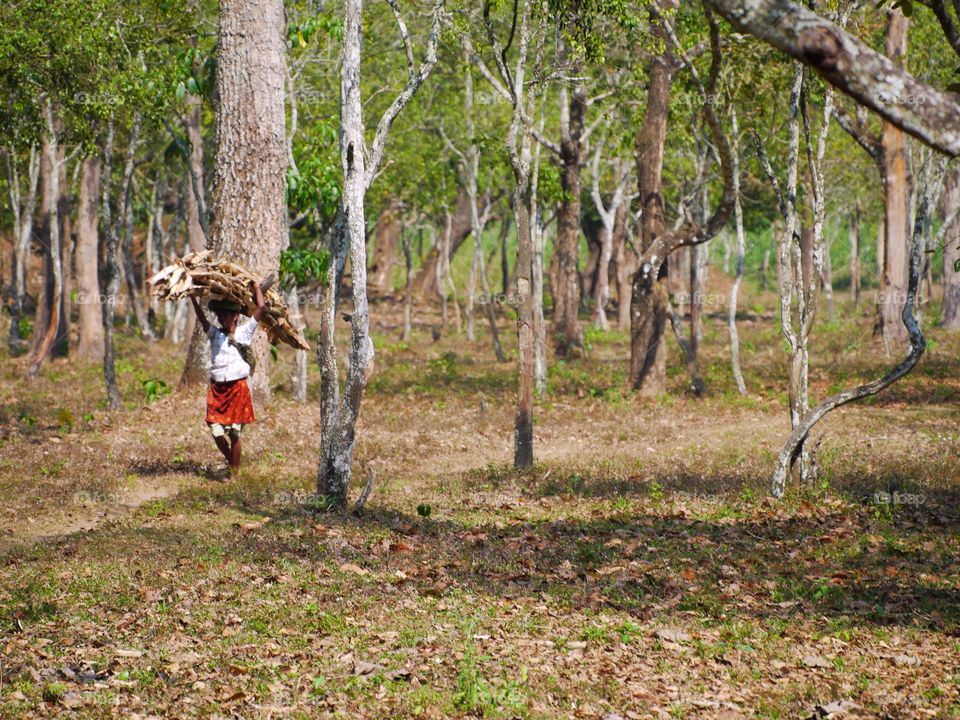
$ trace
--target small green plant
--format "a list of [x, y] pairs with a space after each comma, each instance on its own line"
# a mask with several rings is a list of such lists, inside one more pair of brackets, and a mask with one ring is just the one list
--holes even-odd
[[318, 697], [325, 697], [329, 692], [328, 681], [325, 676], [317, 676], [312, 680], [311, 695]]
[[659, 501], [663, 499], [664, 495], [664, 486], [659, 482], [654, 480], [650, 483], [650, 487], [649, 492], [651, 498], [655, 501]]
[[61, 408], [57, 414], [57, 422], [60, 427], [61, 432], [68, 433], [72, 431], [74, 424], [74, 418], [73, 414], [69, 409]]
[[142, 381], [142, 386], [146, 396], [147, 403], [152, 403], [161, 397], [170, 393], [171, 391], [164, 381], [157, 379], [150, 379]]
[[28, 340], [32, 336], [33, 324], [29, 317], [21, 316], [18, 323], [18, 329], [20, 340]]
[[45, 686], [42, 692], [42, 697], [44, 701], [53, 703], [58, 701], [63, 698], [67, 691], [66, 685], [58, 682], [51, 682]]
[[446, 351], [437, 358], [429, 360], [428, 365], [431, 373], [434, 377], [449, 382], [456, 380], [458, 357], [453, 351]]
[[527, 667], [522, 667], [519, 680], [508, 680], [502, 683], [493, 683], [484, 676], [477, 664], [478, 660], [474, 647], [469, 645], [459, 666], [453, 705], [458, 709], [484, 717], [492, 717], [501, 716], [514, 717], [525, 714], [527, 699], [523, 687], [527, 680]]

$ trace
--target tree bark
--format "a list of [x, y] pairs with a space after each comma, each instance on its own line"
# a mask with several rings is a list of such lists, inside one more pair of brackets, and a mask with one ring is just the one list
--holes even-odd
[[[347, 381], [342, 403], [338, 402], [338, 390], [322, 398], [322, 422], [321, 453], [317, 476], [317, 492], [327, 498], [331, 506], [340, 509], [345, 509], [352, 465], [356, 422], [359, 416], [362, 393], [372, 367], [374, 348], [370, 337], [366, 287], [366, 254], [364, 201], [366, 182], [360, 76], [362, 19], [362, 0], [346, 0], [344, 7], [344, 24], [341, 51], [340, 100], [340, 154], [344, 180], [341, 201], [342, 227], [350, 254], [353, 307], [351, 319], [351, 340]], [[324, 332], [328, 333], [332, 342], [335, 289], [328, 293]], [[325, 377], [327, 387], [338, 385], [335, 362], [331, 369], [329, 358], [320, 358], [322, 371], [328, 373], [333, 369], [333, 378]], [[318, 355], [323, 346], [318, 342]]]
[[628, 332], [630, 325], [630, 279], [636, 270], [628, 253], [627, 242], [628, 233], [627, 224], [627, 205], [626, 200], [618, 209], [614, 223], [612, 244], [613, 250], [614, 276], [616, 280], [617, 296], [617, 327], [620, 332]]
[[849, 237], [850, 243], [850, 261], [851, 293], [853, 300], [853, 304], [855, 309], [859, 307], [861, 287], [860, 253], [861, 241], [861, 215], [859, 201], [855, 207], [854, 211], [850, 217]]
[[[183, 120], [190, 147], [189, 165], [190, 179], [187, 190], [184, 194], [186, 208], [187, 230], [187, 244], [191, 252], [198, 252], [206, 248], [207, 242], [204, 216], [206, 212], [204, 194], [203, 141], [201, 123], [201, 99], [192, 95], [188, 101], [190, 109]], [[186, 325], [184, 336], [190, 338], [183, 371], [180, 380], [180, 386], [208, 382], [210, 359], [209, 341], [202, 329], [196, 324], [193, 311], [186, 315]], [[167, 318], [170, 323], [175, 318]]]
[[399, 215], [400, 210], [399, 201], [396, 197], [391, 197], [382, 209], [376, 226], [374, 242], [374, 258], [368, 273], [368, 286], [371, 292], [380, 293], [390, 293], [393, 289], [393, 271], [396, 260], [401, 225]]
[[23, 342], [20, 337], [19, 329], [26, 296], [26, 272], [30, 249], [30, 242], [33, 232], [37, 193], [41, 171], [41, 154], [36, 146], [32, 144], [28, 158], [26, 196], [23, 195], [15, 154], [11, 147], [8, 157], [8, 187], [14, 218], [14, 247], [12, 263], [11, 302], [10, 307], [11, 321], [8, 339], [8, 351], [11, 356], [21, 354]]
[[941, 315], [941, 324], [944, 329], [952, 331], [960, 330], [960, 270], [956, 267], [960, 259], [960, 224], [955, 215], [951, 223], [950, 216], [960, 204], [960, 168], [954, 167], [948, 170], [942, 202], [942, 207], [945, 223], [950, 222], [944, 236], [943, 297]]
[[[288, 231], [285, 195], [285, 174], [286, 166], [284, 93], [286, 25], [283, 0], [221, 0], [219, 13], [217, 85], [219, 100], [216, 115], [216, 144], [211, 201], [210, 243], [215, 255], [232, 259], [262, 277], [278, 272], [280, 250], [285, 246]], [[255, 401], [262, 402], [270, 397], [268, 344], [265, 333], [258, 333], [253, 344], [258, 362], [251, 381], [251, 390]], [[365, 266], [353, 269], [355, 278], [365, 273]]]
[[57, 135], [57, 124], [51, 101], [47, 100], [44, 107], [47, 130], [44, 145], [46, 176], [43, 184], [45, 225], [45, 280], [43, 296], [44, 300], [38, 307], [34, 330], [36, 337], [28, 374], [32, 377], [36, 376], [46, 358], [55, 352], [56, 346], [61, 345], [61, 354], [66, 355], [66, 320], [64, 316], [61, 211], [63, 189], [61, 179], [62, 152]]
[[[905, 133], [889, 121], [884, 121], [881, 134], [881, 173], [883, 182], [885, 225], [884, 248], [884, 264], [878, 306], [878, 325], [888, 352], [896, 352], [909, 342], [907, 330], [901, 319], [905, 299], [908, 276], [909, 214], [910, 180], [908, 176]], [[898, 67], [902, 66], [907, 48], [908, 19], [898, 10], [893, 10], [889, 16], [885, 40], [885, 48], [888, 56]]]
[[77, 244], [75, 255], [79, 311], [78, 315], [79, 333], [78, 357], [84, 361], [102, 360], [104, 348], [103, 320], [100, 297], [99, 276], [99, 256], [98, 205], [100, 193], [100, 160], [95, 154], [84, 158], [81, 173], [78, 206], [77, 229]]
[[[554, 347], [557, 357], [578, 357], [583, 355], [583, 336], [578, 320], [580, 305], [580, 281], [578, 264], [581, 228], [581, 167], [583, 163], [582, 139], [586, 112], [586, 87], [581, 81], [573, 86], [568, 98], [567, 86], [562, 85], [559, 93], [561, 134], [560, 145], [561, 172], [560, 177], [562, 194], [557, 217], [557, 236], [554, 251], [556, 268], [551, 289], [554, 303], [553, 320]], [[576, 76], [582, 75], [582, 62], [574, 63], [572, 73]]]
[[412, 283], [413, 261], [411, 243], [407, 233], [401, 232], [402, 245], [405, 263], [405, 284], [404, 307], [404, 323], [401, 337], [402, 341], [407, 342], [411, 339], [412, 327], [413, 297]]
[[741, 368], [739, 339], [736, 321], [736, 317], [738, 305], [738, 295], [744, 272], [745, 238], [740, 190], [739, 135], [736, 108], [731, 111], [732, 121], [732, 134], [733, 138], [731, 160], [733, 172], [734, 191], [736, 196], [734, 209], [736, 241], [735, 276], [730, 292], [728, 307], [728, 328], [730, 337], [732, 373], [739, 393], [745, 396], [747, 392]]
[[[124, 222], [123, 239], [121, 244], [123, 268], [129, 305], [127, 309], [128, 313], [133, 312], [142, 337], [151, 342], [156, 339], [149, 322], [137, 273], [135, 267], [132, 249], [133, 235], [133, 216], [132, 193], [129, 185], [122, 204]], [[132, 147], [128, 152], [128, 157], [134, 158], [137, 138], [131, 137]], [[139, 131], [141, 121], [139, 113], [137, 113], [134, 122]]]
[[807, 412], [794, 427], [778, 457], [771, 484], [772, 493], [776, 498], [784, 495], [786, 478], [790, 468], [799, 456], [811, 429], [828, 413], [846, 404], [878, 393], [909, 373], [918, 363], [926, 348], [926, 343], [913, 311], [920, 278], [925, 225], [929, 223], [930, 198], [925, 188], [917, 212], [910, 261], [909, 278], [902, 315], [902, 322], [906, 326], [910, 342], [910, 349], [903, 361], [889, 371], [881, 378], [831, 396]]
[[[635, 142], [638, 188], [643, 210], [641, 218], [641, 254], [645, 255], [653, 246], [656, 238], [664, 232], [664, 209], [662, 195], [662, 170], [672, 82], [677, 65], [669, 49], [653, 59], [650, 65], [646, 109], [643, 121]], [[630, 377], [632, 387], [646, 395], [656, 395], [666, 391], [666, 349], [664, 333], [669, 314], [669, 292], [666, 280], [666, 265], [663, 258], [659, 258], [661, 271], [655, 274], [638, 270], [633, 279], [631, 305], [631, 358]], [[665, 33], [658, 19], [656, 27], [661, 36]]]
[[114, 320], [116, 301], [119, 285], [119, 274], [117, 260], [117, 229], [112, 221], [111, 198], [111, 185], [112, 155], [115, 130], [112, 116], [108, 125], [104, 151], [102, 186], [102, 223], [105, 235], [105, 248], [104, 301], [102, 305], [102, 317], [104, 332], [104, 345], [103, 368], [108, 407], [115, 410], [123, 406], [116, 380], [115, 365]]

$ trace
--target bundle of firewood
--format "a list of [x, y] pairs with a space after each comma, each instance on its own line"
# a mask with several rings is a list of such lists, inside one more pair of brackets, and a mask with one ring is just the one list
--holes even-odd
[[[194, 297], [210, 300], [226, 300], [239, 303], [249, 316], [257, 306], [252, 281], [264, 282], [260, 278], [239, 265], [226, 260], [214, 258], [210, 250], [186, 254], [148, 279], [152, 292], [158, 299], [175, 301], [185, 297]], [[270, 343], [283, 342], [295, 348], [305, 350], [310, 349], [299, 330], [292, 325], [288, 316], [288, 310], [281, 295], [273, 287], [262, 287], [266, 307], [261, 323], [265, 327]]]

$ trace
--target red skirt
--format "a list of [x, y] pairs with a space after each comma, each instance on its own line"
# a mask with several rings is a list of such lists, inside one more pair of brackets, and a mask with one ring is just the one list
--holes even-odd
[[246, 378], [242, 378], [234, 381], [220, 382], [211, 381], [208, 393], [206, 419], [206, 423], [232, 424], [236, 423], [243, 424], [251, 423], [255, 420], [251, 397]]

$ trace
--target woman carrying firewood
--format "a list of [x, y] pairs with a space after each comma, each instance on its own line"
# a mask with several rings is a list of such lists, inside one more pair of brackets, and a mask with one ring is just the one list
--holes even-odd
[[252, 281], [257, 305], [250, 318], [239, 324], [240, 303], [224, 300], [210, 300], [209, 307], [216, 315], [220, 327], [211, 326], [196, 297], [190, 296], [198, 319], [209, 339], [211, 351], [210, 384], [207, 399], [206, 421], [218, 448], [226, 459], [232, 475], [236, 477], [239, 471], [241, 456], [240, 434], [244, 425], [255, 421], [247, 378], [251, 372], [251, 366], [247, 359], [256, 329], [265, 312], [265, 303], [260, 283]]

